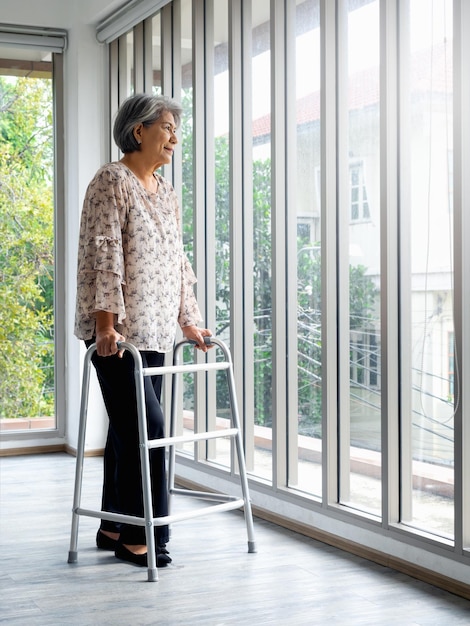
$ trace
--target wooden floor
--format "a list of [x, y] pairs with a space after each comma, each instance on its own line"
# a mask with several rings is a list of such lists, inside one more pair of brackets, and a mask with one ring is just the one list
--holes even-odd
[[[78, 564], [67, 564], [69, 544], [75, 459], [65, 454], [38, 455], [0, 458], [0, 623], [22, 626], [109, 625], [117, 626], [168, 625], [185, 625], [221, 626], [230, 624], [298, 626], [302, 625], [447, 626], [470, 624], [470, 602], [404, 575], [262, 521], [255, 519], [257, 554], [248, 554], [245, 523], [241, 511], [222, 513], [174, 524], [170, 546], [174, 564], [159, 571], [159, 582], [147, 582], [147, 570], [115, 560], [114, 554], [97, 550], [94, 545], [97, 520], [87, 517], [80, 517]], [[100, 491], [101, 458], [86, 459], [83, 507], [96, 508]], [[175, 509], [202, 505], [187, 498], [178, 498]]]

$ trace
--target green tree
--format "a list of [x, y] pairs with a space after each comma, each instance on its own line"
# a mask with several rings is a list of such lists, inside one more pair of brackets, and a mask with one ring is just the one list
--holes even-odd
[[321, 437], [321, 430], [322, 397], [321, 390], [321, 251], [319, 242], [312, 246], [311, 241], [298, 237], [297, 250], [297, 320], [298, 364], [298, 426], [300, 434]]
[[272, 420], [272, 280], [271, 258], [272, 254], [271, 231], [271, 164], [270, 159], [253, 161], [253, 227], [254, 257], [253, 273], [254, 319], [254, 400], [255, 424], [265, 426], [271, 426]]
[[30, 417], [53, 414], [53, 211], [52, 166], [53, 160], [51, 80], [41, 79], [0, 77], [0, 236], [1, 240], [0, 257], [0, 385], [1, 406], [0, 413], [1, 418]]
[[[321, 269], [320, 241], [313, 245], [299, 237], [298, 242], [298, 266], [297, 270], [298, 290], [297, 308], [298, 350], [298, 412], [299, 434], [321, 437], [322, 398], [321, 387]], [[374, 318], [378, 292], [364, 265], [349, 266], [349, 324], [350, 330], [356, 330], [375, 337]]]

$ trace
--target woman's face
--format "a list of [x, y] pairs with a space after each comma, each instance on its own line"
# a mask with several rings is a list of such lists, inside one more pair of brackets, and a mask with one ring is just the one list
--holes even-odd
[[175, 132], [176, 128], [173, 113], [165, 112], [159, 119], [149, 126], [139, 125], [135, 130], [137, 141], [141, 140], [140, 149], [141, 147], [141, 153], [150, 159], [155, 163], [155, 169], [171, 162], [175, 146], [178, 142]]

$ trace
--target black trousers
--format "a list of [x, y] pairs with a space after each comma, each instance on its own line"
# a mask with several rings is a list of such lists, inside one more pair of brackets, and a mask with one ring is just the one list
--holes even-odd
[[[134, 361], [130, 352], [126, 351], [121, 359], [116, 355], [102, 358], [95, 352], [92, 357], [109, 419], [109, 425], [104, 457], [104, 475], [102, 497], [102, 510], [143, 517], [143, 501], [137, 415], [137, 407], [134, 374]], [[164, 418], [160, 404], [162, 376], [145, 376], [144, 381], [145, 402], [147, 415], [147, 429], [149, 440], [165, 437]], [[154, 518], [168, 515], [168, 498], [164, 448], [157, 448], [149, 451]], [[120, 533], [122, 542], [130, 545], [145, 544], [145, 529], [142, 527], [102, 520], [101, 529]], [[143, 367], [157, 367], [163, 365], [164, 355], [157, 352], [141, 351]], [[168, 526], [155, 526], [155, 535], [156, 545], [164, 544], [169, 540]], [[94, 340], [85, 341], [87, 348]]]

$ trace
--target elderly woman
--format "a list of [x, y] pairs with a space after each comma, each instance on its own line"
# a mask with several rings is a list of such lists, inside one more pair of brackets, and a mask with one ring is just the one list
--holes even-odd
[[[172, 350], [178, 323], [186, 338], [193, 340], [201, 351], [207, 350], [204, 340], [212, 331], [196, 326], [202, 319], [193, 291], [196, 279], [183, 250], [178, 202], [174, 189], [156, 170], [171, 161], [177, 142], [176, 130], [180, 120], [181, 106], [167, 97], [139, 94], [127, 99], [118, 110], [114, 126], [114, 140], [124, 155], [120, 161], [107, 164], [98, 171], [88, 187], [83, 206], [79, 242], [75, 334], [88, 345], [97, 342], [93, 359], [109, 419], [109, 430], [105, 449], [102, 510], [143, 517], [143, 503], [140, 473], [134, 363], [131, 354], [118, 349], [117, 342], [126, 340], [136, 346], [141, 354], [144, 367], [157, 367], [163, 365], [164, 353]], [[102, 520], [96, 537], [97, 548], [114, 550], [117, 558], [142, 566], [147, 566], [147, 551], [144, 528]], [[165, 478], [165, 453], [163, 447], [150, 451], [154, 517], [166, 516], [168, 512], [168, 497]], [[161, 377], [144, 378], [149, 439], [164, 437], [164, 419], [160, 405]], [[158, 566], [162, 567], [171, 562], [166, 545], [168, 538], [168, 526], [155, 527]]]

